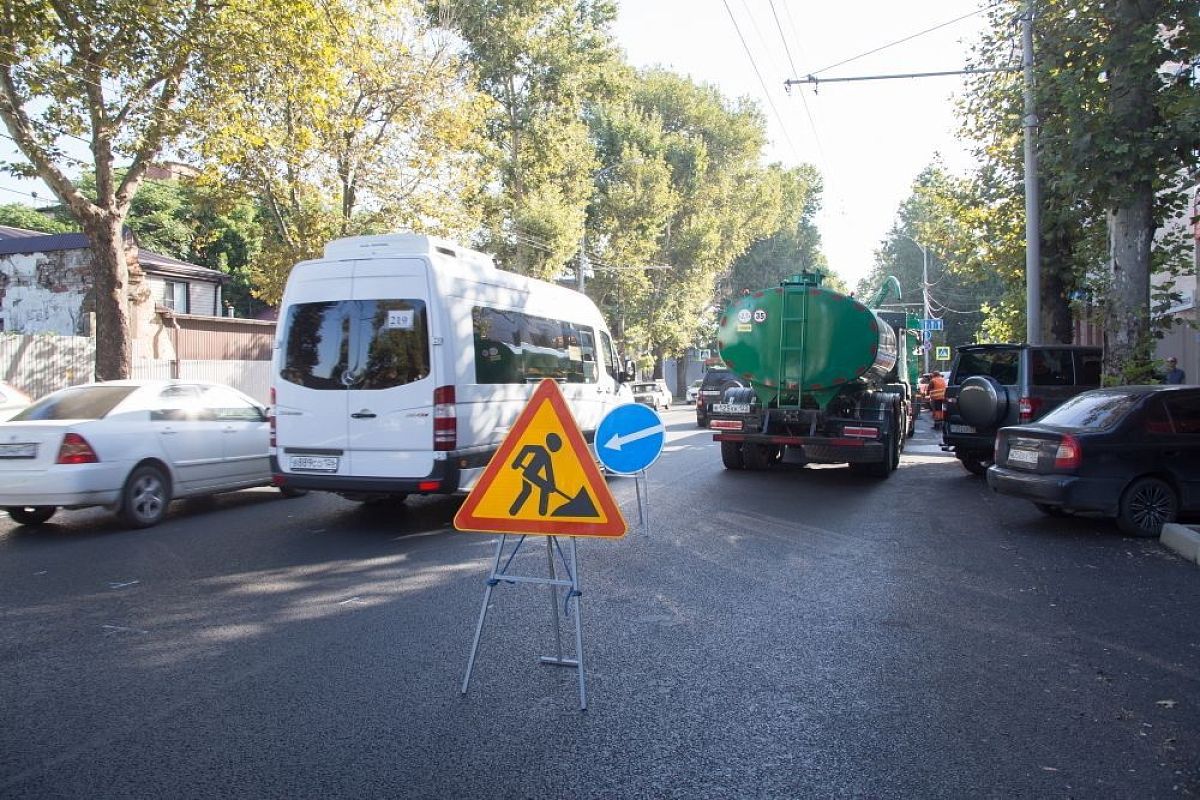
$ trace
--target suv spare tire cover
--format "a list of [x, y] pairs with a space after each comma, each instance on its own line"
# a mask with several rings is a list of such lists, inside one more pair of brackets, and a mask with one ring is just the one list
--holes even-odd
[[964, 421], [977, 428], [989, 428], [998, 424], [1006, 417], [1008, 409], [1008, 399], [1006, 389], [991, 376], [971, 376], [962, 383], [958, 396], [958, 412]]

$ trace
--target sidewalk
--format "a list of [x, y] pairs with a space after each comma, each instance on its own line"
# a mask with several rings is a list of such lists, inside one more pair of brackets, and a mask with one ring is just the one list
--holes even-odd
[[1174, 523], [1163, 524], [1160, 540], [1163, 545], [1176, 552], [1187, 560], [1200, 565], [1200, 526], [1190, 526]]

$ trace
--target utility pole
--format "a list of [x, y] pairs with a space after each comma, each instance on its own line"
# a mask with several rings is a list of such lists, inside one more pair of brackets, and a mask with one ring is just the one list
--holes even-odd
[[922, 336], [922, 345], [924, 368], [923, 373], [930, 373], [930, 348], [926, 348], [926, 337], [931, 338], [931, 332], [924, 327], [928, 324], [924, 320], [931, 320], [931, 311], [929, 297], [928, 262], [928, 253], [927, 248], [915, 239], [905, 234], [899, 234], [910, 241], [920, 249], [923, 256], [922, 279], [923, 309]]
[[1036, 144], [1038, 122], [1034, 93], [1034, 82], [1033, 21], [1035, 0], [1028, 0], [1025, 14], [1021, 17], [1023, 50], [1024, 103], [1024, 163], [1026, 226], [1026, 287], [1027, 343], [1032, 344], [1041, 344], [1040, 255], [1040, 193]]

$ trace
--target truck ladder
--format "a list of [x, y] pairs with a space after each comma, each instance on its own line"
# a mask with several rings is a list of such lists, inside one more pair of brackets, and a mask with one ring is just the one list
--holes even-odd
[[[785, 284], [782, 292], [779, 337], [779, 350], [777, 362], [777, 382], [778, 392], [776, 402], [778, 408], [799, 408], [804, 384], [804, 352], [806, 344], [807, 319], [810, 286], [800, 285], [794, 290]], [[796, 359], [799, 369], [795, 402], [784, 404], [784, 395], [788, 390], [786, 374], [786, 367], [789, 361], [788, 356], [795, 353], [801, 357]], [[789, 345], [788, 333], [798, 333], [799, 345]]]

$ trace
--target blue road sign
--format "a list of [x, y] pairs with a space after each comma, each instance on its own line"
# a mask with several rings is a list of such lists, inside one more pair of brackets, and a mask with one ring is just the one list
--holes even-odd
[[606, 468], [618, 474], [635, 474], [649, 467], [661, 454], [665, 440], [665, 429], [661, 419], [655, 411], [641, 404], [626, 404], [615, 408], [608, 412], [597, 427], [594, 443], [597, 457]]

